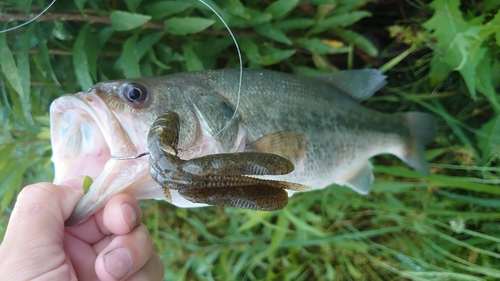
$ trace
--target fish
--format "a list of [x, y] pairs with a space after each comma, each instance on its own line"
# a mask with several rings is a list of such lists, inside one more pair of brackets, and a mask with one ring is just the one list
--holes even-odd
[[[235, 154], [247, 152], [275, 154], [293, 163], [293, 171], [283, 174], [253, 175], [254, 178], [294, 183], [320, 190], [333, 184], [346, 186], [361, 194], [368, 194], [374, 179], [370, 158], [380, 154], [392, 154], [420, 173], [429, 176], [429, 167], [424, 155], [425, 145], [437, 136], [436, 118], [425, 112], [381, 113], [359, 104], [371, 97], [386, 84], [386, 76], [376, 69], [349, 70], [308, 77], [262, 69], [244, 69], [242, 76], [241, 94], [238, 89], [240, 71], [233, 69], [222, 69], [180, 73], [159, 77], [138, 78], [101, 82], [82, 92], [64, 95], [55, 100], [50, 106], [51, 137], [55, 172], [54, 184], [75, 176], [84, 175], [93, 177], [93, 183], [68, 220], [68, 225], [80, 223], [101, 208], [115, 194], [126, 192], [140, 199], [164, 199], [179, 207], [195, 207], [207, 205], [190, 201], [174, 189], [165, 191], [150, 175], [150, 156], [126, 160], [116, 158], [136, 155], [148, 151], [148, 133], [156, 119], [167, 112], [175, 112], [178, 116], [179, 129], [176, 133], [175, 156], [184, 161], [221, 154]], [[298, 190], [287, 190], [288, 197]]]
[[[276, 154], [257, 152], [240, 152], [212, 154], [184, 160], [179, 157], [177, 148], [180, 128], [179, 115], [173, 111], [168, 111], [159, 116], [153, 123], [149, 131], [147, 139], [148, 153], [150, 157], [150, 176], [163, 188], [166, 199], [171, 201], [170, 190], [175, 190], [184, 198], [193, 203], [200, 203], [215, 206], [225, 206], [264, 211], [271, 211], [283, 209], [288, 202], [288, 196], [286, 190], [303, 191], [310, 189], [309, 186], [288, 182], [255, 178], [248, 175], [283, 175], [294, 171], [294, 164], [289, 160]], [[123, 161], [131, 158], [126, 157]]]

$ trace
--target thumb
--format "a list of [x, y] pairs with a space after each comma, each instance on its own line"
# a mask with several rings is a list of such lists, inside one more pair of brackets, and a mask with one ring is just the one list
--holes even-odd
[[[78, 188], [77, 178], [59, 185], [49, 183], [39, 183], [27, 186], [21, 190], [11, 215], [4, 239], [4, 244], [9, 245], [18, 251], [22, 249], [28, 250], [38, 246], [44, 246], [53, 243], [62, 243], [63, 232], [64, 228], [64, 221], [68, 218], [83, 194], [81, 190], [78, 191], [73, 188]], [[72, 186], [66, 186], [65, 183]]]

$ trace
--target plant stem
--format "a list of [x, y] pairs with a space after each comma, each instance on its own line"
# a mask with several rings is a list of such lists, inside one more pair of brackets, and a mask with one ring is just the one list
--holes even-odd
[[[76, 14], [56, 13], [51, 14], [45, 14], [39, 17], [36, 21], [66, 21], [81, 22], [98, 23], [110, 25], [112, 22], [109, 17], [96, 16]], [[33, 16], [26, 14], [0, 14], [0, 21], [25, 21], [30, 20]], [[162, 30], [166, 30], [163, 24], [148, 22], [143, 25], [143, 28], [155, 29]]]

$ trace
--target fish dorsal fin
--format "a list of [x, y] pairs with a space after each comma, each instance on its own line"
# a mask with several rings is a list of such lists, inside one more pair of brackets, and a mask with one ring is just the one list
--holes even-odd
[[371, 186], [373, 182], [374, 178], [372, 171], [372, 166], [367, 160], [362, 166], [355, 170], [345, 177], [345, 181], [344, 184], [359, 193], [364, 195], [369, 193]]
[[307, 137], [303, 134], [298, 132], [292, 131], [284, 131], [263, 136], [259, 139], [250, 145], [255, 151], [275, 154], [285, 158], [289, 160], [294, 164], [304, 157], [307, 151]]
[[362, 69], [360, 70], [347, 70], [316, 76], [315, 78], [328, 83], [334, 86], [358, 101], [363, 101], [369, 99], [376, 92], [382, 88], [386, 83], [386, 77], [380, 70], [374, 69]]

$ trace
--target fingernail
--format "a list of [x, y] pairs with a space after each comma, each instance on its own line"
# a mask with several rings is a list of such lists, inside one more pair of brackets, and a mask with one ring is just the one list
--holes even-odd
[[107, 253], [103, 256], [104, 266], [107, 272], [118, 280], [122, 278], [131, 270], [133, 265], [132, 258], [128, 250], [124, 248], [118, 248]]
[[135, 227], [137, 222], [137, 215], [136, 210], [129, 204], [125, 203], [121, 205], [121, 207], [124, 219], [131, 229]]

